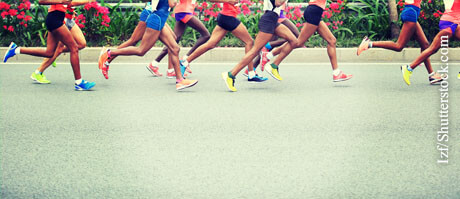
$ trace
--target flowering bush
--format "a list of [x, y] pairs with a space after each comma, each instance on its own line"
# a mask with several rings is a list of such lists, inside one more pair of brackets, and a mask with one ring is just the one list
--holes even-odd
[[85, 5], [76, 9], [76, 12], [81, 13], [76, 15], [75, 19], [76, 23], [82, 30], [87, 40], [92, 41], [98, 41], [105, 38], [106, 33], [108, 32], [108, 28], [111, 21], [110, 17], [108, 16], [109, 10], [107, 7], [101, 6], [96, 2], [85, 4]]
[[30, 11], [31, 4], [29, 0], [23, 0], [19, 2], [13, 2], [10, 4], [6, 2], [0, 2], [0, 14], [2, 19], [0, 22], [0, 32], [2, 36], [1, 41], [9, 39], [14, 38], [25, 40], [31, 40], [31, 35], [29, 32], [29, 22], [33, 19], [32, 14]]

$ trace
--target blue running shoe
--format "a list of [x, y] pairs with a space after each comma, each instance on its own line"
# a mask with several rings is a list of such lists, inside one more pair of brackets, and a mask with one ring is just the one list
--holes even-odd
[[15, 51], [18, 46], [13, 42], [12, 41], [8, 49], [5, 54], [3, 62], [6, 63], [8, 59], [16, 55]]
[[184, 60], [180, 60], [180, 68], [182, 76], [184, 77], [185, 72], [186, 70], [186, 66], [184, 66], [183, 61]]
[[250, 82], [253, 82], [258, 83], [263, 82], [268, 80], [269, 79], [265, 77], [261, 77], [256, 74], [257, 75], [252, 78], [248, 78], [249, 83]]
[[83, 81], [78, 85], [75, 85], [75, 90], [82, 91], [89, 90], [97, 84], [94, 82], [89, 82], [85, 80], [81, 80]]

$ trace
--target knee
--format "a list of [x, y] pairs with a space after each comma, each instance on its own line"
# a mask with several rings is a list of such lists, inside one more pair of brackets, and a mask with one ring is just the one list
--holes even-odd
[[252, 47], [254, 43], [254, 41], [255, 40], [251, 39], [247, 41], [246, 40], [245, 45], [247, 47]]
[[72, 53], [78, 53], [78, 48], [76, 44], [74, 45], [72, 45], [68, 46], [69, 52]]
[[404, 48], [405, 47], [400, 44], [397, 44], [395, 51], [397, 52], [401, 52]]
[[421, 45], [420, 46], [422, 50], [429, 48], [430, 44], [427, 42], [423, 42], [419, 44]]
[[204, 45], [206, 48], [207, 49], [209, 50], [214, 48], [218, 45], [217, 44], [216, 42], [209, 42]]
[[78, 44], [78, 49], [81, 50], [85, 48], [86, 46], [86, 41]]
[[140, 56], [144, 56], [148, 51], [148, 49], [143, 49], [139, 48], [136, 52], [137, 55]]
[[337, 39], [334, 37], [330, 38], [327, 40], [329, 46], [331, 46], [335, 47], [337, 42]]
[[208, 41], [210, 38], [209, 32], [207, 35], [204, 35], [200, 38], [202, 38], [204, 42]]
[[180, 49], [179, 45], [176, 44], [174, 45], [169, 49], [169, 53], [172, 53], [172, 55], [177, 56], [179, 55]]

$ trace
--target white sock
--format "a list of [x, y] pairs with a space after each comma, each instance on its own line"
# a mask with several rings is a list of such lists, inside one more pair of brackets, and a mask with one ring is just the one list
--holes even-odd
[[170, 73], [174, 72], [174, 69], [168, 69], [167, 72]]
[[274, 54], [273, 56], [272, 52], [268, 52], [267, 54], [267, 58], [271, 60], [272, 58], [273, 60]]
[[158, 66], [159, 64], [160, 63], [155, 60], [151, 62], [151, 65], [154, 66]]
[[183, 61], [184, 62], [182, 62], [184, 66], [188, 67], [189, 63], [185, 58]]
[[43, 74], [38, 70], [35, 70], [35, 74], [41, 74], [39, 75]]
[[182, 59], [183, 60], [185, 60], [189, 57], [186, 55], [184, 55]]
[[373, 42], [369, 42], [369, 48], [372, 48], [373, 46]]
[[251, 79], [255, 77], [256, 73], [253, 71], [249, 71], [248, 74], [249, 78]]
[[20, 54], [20, 47], [17, 47], [15, 50], [15, 54], [18, 55]]
[[340, 69], [336, 69], [334, 70], [333, 71], [333, 75], [336, 76], [340, 74], [341, 70]]
[[78, 85], [82, 83], [82, 79], [77, 79], [79, 80], [75, 80], [75, 84]]
[[429, 77], [433, 76], [434, 74], [435, 76], [435, 72], [433, 72], [429, 74]]

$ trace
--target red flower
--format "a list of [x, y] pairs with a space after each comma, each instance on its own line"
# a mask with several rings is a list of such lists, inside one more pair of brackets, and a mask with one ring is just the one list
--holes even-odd
[[6, 11], [3, 11], [1, 14], [1, 16], [3, 19], [10, 14]]
[[339, 4], [335, 3], [331, 3], [330, 6], [331, 9], [335, 10], [339, 9]]
[[2, 27], [5, 29], [7, 29], [7, 26], [5, 25]]
[[13, 26], [10, 25], [8, 28], [8, 31], [13, 32], [14, 30]]
[[32, 17], [27, 15], [27, 16], [24, 17], [24, 21], [29, 21], [33, 18]]
[[9, 10], [10, 9], [10, 5], [4, 2], [0, 2], [0, 10]]
[[26, 27], [27, 29], [28, 25], [29, 24], [24, 23], [24, 27]]
[[297, 22], [296, 27], [300, 27], [301, 25], [302, 24], [298, 23]]
[[7, 12], [12, 16], [16, 16], [18, 11], [14, 9], [11, 9]]
[[209, 18], [205, 17], [204, 20], [206, 22], [210, 20]]

